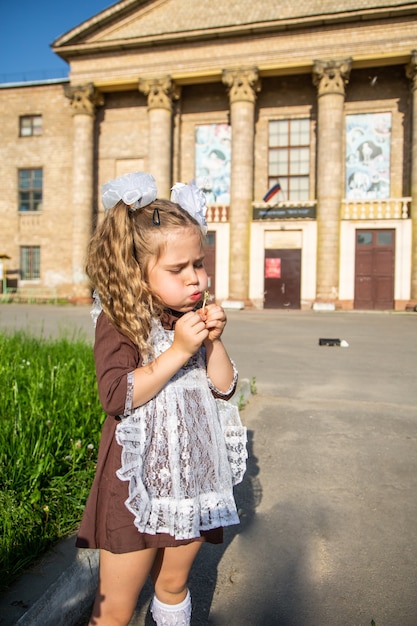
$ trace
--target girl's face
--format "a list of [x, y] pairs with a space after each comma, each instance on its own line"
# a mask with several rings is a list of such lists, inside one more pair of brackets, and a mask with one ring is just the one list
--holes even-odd
[[168, 235], [165, 247], [159, 259], [155, 261], [151, 261], [148, 270], [148, 280], [149, 286], [153, 293], [159, 297], [166, 307], [182, 312], [191, 311], [202, 297], [202, 293], [207, 289], [208, 279], [206, 271], [203, 266], [204, 254], [199, 233], [192, 228], [179, 228], [174, 230]]

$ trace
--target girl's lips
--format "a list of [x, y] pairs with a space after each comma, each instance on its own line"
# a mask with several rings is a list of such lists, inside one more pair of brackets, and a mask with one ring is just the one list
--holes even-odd
[[191, 294], [190, 299], [194, 302], [199, 301], [197, 300], [201, 299], [202, 294], [199, 290], [199, 292], [194, 292], [196, 293]]

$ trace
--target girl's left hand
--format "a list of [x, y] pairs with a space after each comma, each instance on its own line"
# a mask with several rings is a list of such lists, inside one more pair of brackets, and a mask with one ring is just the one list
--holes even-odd
[[209, 332], [207, 339], [209, 341], [214, 341], [220, 338], [227, 322], [227, 318], [225, 312], [222, 307], [216, 304], [211, 304], [197, 311], [200, 315], [201, 318], [205, 323], [206, 328]]

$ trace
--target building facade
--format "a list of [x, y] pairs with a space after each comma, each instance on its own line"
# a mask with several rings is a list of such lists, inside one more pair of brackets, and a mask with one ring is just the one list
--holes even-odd
[[0, 132], [0, 167], [4, 188], [0, 201], [0, 256], [3, 260], [3, 289], [18, 287], [19, 297], [45, 297], [50, 294], [76, 302], [88, 299], [92, 293], [84, 272], [85, 251], [93, 228], [102, 217], [99, 189], [105, 181], [130, 171], [142, 170], [154, 173], [160, 197], [169, 197], [173, 182], [195, 180], [207, 195], [209, 228], [207, 266], [215, 299], [260, 308], [323, 308], [404, 310], [417, 304], [417, 3], [346, 0], [340, 9], [329, 1], [305, 0], [295, 3], [244, 0], [191, 2], [187, 0], [123, 0], [55, 40], [53, 50], [70, 64], [68, 80], [0, 85], [0, 110], [3, 123]]

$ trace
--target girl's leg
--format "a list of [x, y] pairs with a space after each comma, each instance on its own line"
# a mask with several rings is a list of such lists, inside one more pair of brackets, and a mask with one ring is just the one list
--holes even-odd
[[159, 550], [151, 570], [152, 577], [156, 595], [160, 601], [169, 604], [177, 604], [184, 600], [187, 593], [187, 583], [190, 570], [201, 546], [201, 542], [193, 542], [189, 544]]
[[151, 570], [157, 554], [157, 549], [146, 549], [129, 553], [116, 554], [100, 549], [99, 583], [92, 614], [90, 619], [89, 626], [127, 626], [133, 614], [139, 594]]
[[155, 589], [155, 594], [151, 608], [152, 613], [157, 625], [189, 626], [191, 616], [191, 600], [187, 585], [189, 573], [194, 560], [201, 546], [201, 542], [193, 542], [186, 545], [164, 549], [159, 551], [151, 571]]

